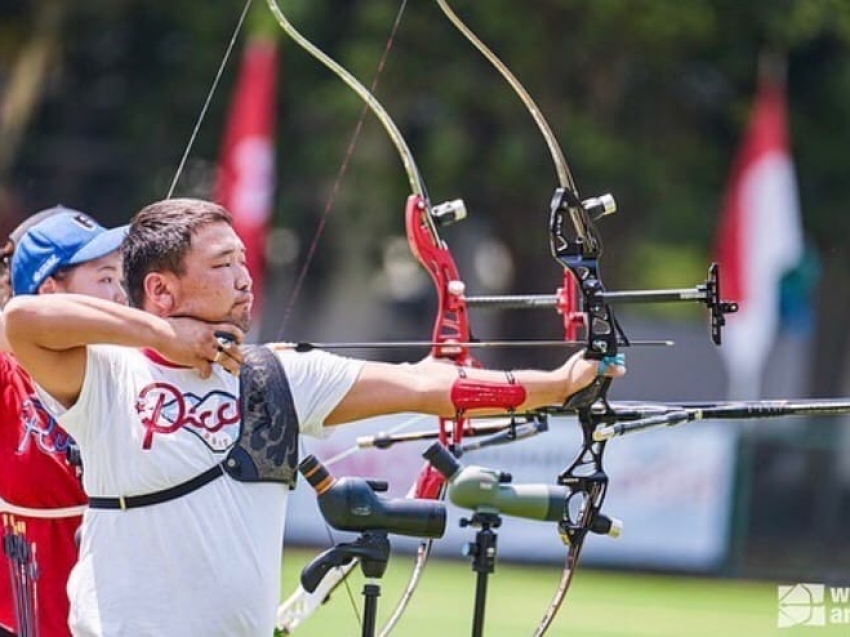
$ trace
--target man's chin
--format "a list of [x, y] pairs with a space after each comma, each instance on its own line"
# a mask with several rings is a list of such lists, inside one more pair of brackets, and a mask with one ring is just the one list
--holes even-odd
[[245, 310], [245, 311], [237, 313], [233, 318], [233, 323], [241, 330], [246, 333], [249, 331], [251, 324], [251, 316], [250, 309]]

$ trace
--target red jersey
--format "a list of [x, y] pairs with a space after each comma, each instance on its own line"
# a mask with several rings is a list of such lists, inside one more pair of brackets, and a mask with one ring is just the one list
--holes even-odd
[[[85, 505], [86, 498], [81, 486], [77, 468], [68, 461], [68, 449], [74, 444], [70, 437], [44, 409], [35, 393], [29, 376], [11, 355], [0, 353], [0, 498], [11, 506], [48, 510]], [[38, 569], [36, 599], [39, 634], [52, 637], [69, 635], [68, 622], [69, 603], [66, 591], [67, 578], [77, 558], [77, 547], [74, 536], [81, 523], [81, 516], [48, 519], [16, 514], [14, 520], [25, 523], [26, 542], [34, 546]], [[0, 626], [15, 632], [15, 612], [6, 554], [0, 552]]]

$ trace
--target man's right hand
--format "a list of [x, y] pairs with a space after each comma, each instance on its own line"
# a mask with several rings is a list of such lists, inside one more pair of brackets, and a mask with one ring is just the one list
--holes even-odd
[[166, 319], [174, 333], [156, 349], [171, 362], [196, 369], [202, 378], [207, 378], [212, 374], [212, 364], [218, 364], [233, 375], [237, 375], [243, 360], [241, 345], [244, 341], [245, 333], [237, 327], [228, 323], [208, 323], [197, 319], [185, 317], [171, 317]]

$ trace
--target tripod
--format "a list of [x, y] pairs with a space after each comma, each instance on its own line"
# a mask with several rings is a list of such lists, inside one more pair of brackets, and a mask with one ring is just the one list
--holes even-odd
[[484, 615], [489, 574], [494, 572], [497, 550], [497, 536], [493, 530], [501, 525], [502, 521], [498, 513], [477, 511], [469, 518], [460, 519], [460, 527], [470, 526], [477, 529], [474, 542], [467, 544], [464, 551], [466, 555], [472, 559], [472, 570], [477, 573], [472, 635], [474, 637], [483, 637]]
[[[390, 543], [385, 530], [366, 530], [353, 543], [341, 543], [319, 555], [302, 570], [301, 581], [303, 588], [309, 592], [313, 592], [330, 569], [347, 564], [357, 557], [364, 576], [371, 579], [377, 579], [383, 576], [387, 568], [390, 552]], [[377, 600], [380, 595], [380, 586], [376, 583], [367, 581], [363, 586], [364, 607], [361, 637], [374, 637], [376, 628]]]

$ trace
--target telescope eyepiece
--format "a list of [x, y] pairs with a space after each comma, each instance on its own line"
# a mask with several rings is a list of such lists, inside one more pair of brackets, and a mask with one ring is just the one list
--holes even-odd
[[323, 495], [327, 490], [331, 488], [335, 482], [334, 478], [330, 474], [327, 469], [312, 453], [302, 460], [298, 467], [300, 472], [308, 482], [316, 491], [319, 496]]

